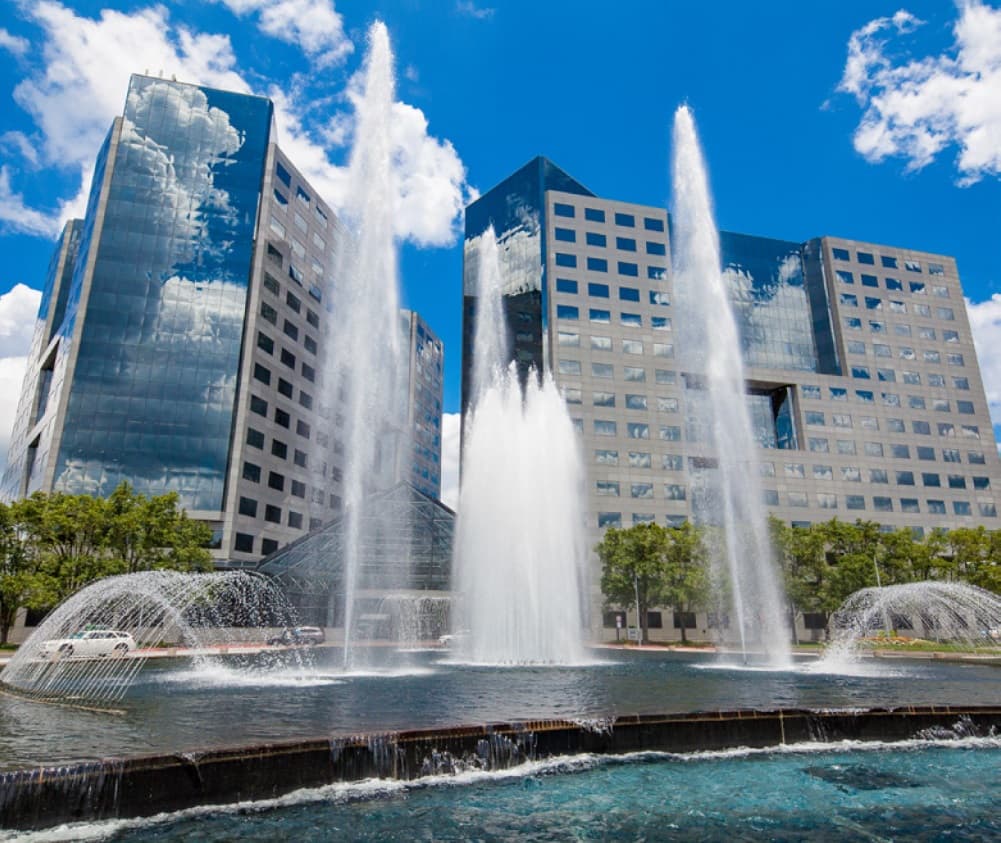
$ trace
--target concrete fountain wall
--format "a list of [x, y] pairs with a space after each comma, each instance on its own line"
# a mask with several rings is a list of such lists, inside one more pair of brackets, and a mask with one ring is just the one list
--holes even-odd
[[376, 777], [409, 780], [473, 769], [506, 769], [529, 760], [584, 753], [617, 754], [642, 751], [685, 752], [848, 740], [881, 741], [994, 734], [1001, 726], [1001, 707], [933, 707], [851, 710], [745, 710], [669, 715], [635, 715], [599, 720], [546, 720], [291, 741], [201, 752], [113, 759], [0, 773], [0, 829], [41, 829], [69, 822], [148, 816], [197, 806], [271, 799], [298, 789]]

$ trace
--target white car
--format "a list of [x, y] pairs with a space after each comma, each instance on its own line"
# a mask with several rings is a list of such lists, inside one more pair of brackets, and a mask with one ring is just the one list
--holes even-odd
[[136, 643], [130, 633], [104, 629], [78, 631], [67, 638], [48, 640], [43, 643], [40, 655], [42, 659], [55, 660], [71, 658], [76, 659], [85, 659], [115, 657], [123, 657], [136, 647]]

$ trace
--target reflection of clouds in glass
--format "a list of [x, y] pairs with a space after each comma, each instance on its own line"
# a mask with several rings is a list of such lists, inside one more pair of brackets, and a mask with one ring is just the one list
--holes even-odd
[[785, 284], [795, 280], [799, 286], [802, 286], [802, 263], [799, 254], [792, 253], [788, 255], [781, 261], [778, 271], [778, 280], [780, 284]]
[[[513, 211], [519, 221], [517, 225], [497, 234], [497, 249], [502, 281], [502, 294], [506, 296], [541, 290], [542, 277], [541, 232], [538, 213], [524, 205]], [[464, 246], [464, 295], [475, 296], [482, 243], [485, 233], [466, 239]]]
[[265, 101], [240, 102], [229, 112], [210, 105], [209, 95], [197, 87], [135, 76], [127, 100], [115, 162], [104, 229], [87, 307], [88, 323], [102, 328], [84, 328], [57, 471], [57, 489], [107, 495], [124, 478], [146, 495], [177, 491], [188, 509], [217, 510], [221, 505], [235, 394], [257, 194], [253, 174], [259, 174], [267, 138]]
[[144, 341], [151, 341], [159, 345], [181, 345], [195, 353], [201, 345], [213, 346], [222, 344], [227, 351], [232, 342], [240, 338], [244, 315], [246, 290], [244, 286], [222, 281], [206, 284], [175, 275], [168, 279], [161, 287], [159, 317], [151, 334], [144, 337]]
[[135, 80], [127, 100], [118, 155], [124, 156], [129, 170], [154, 179], [158, 186], [155, 196], [144, 196], [144, 205], [157, 204], [153, 211], [155, 219], [172, 230], [174, 236], [163, 242], [172, 246], [172, 254], [162, 256], [166, 263], [191, 262], [203, 248], [215, 249], [206, 227], [206, 209], [232, 215], [227, 192], [215, 186], [213, 167], [230, 165], [232, 156], [241, 148], [243, 141], [224, 110], [209, 106], [205, 93], [196, 87], [169, 83], [162, 80]]
[[776, 262], [770, 278], [756, 278], [751, 271], [733, 263], [723, 270], [723, 277], [729, 289], [748, 365], [770, 368], [789, 368], [803, 370], [816, 370], [817, 364], [808, 297], [803, 284], [802, 262], [798, 254], [789, 253]]

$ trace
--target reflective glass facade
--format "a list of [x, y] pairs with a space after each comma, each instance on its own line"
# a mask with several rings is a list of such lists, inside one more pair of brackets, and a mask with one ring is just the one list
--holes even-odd
[[741, 337], [746, 365], [752, 367], [817, 371], [819, 366], [813, 331], [811, 308], [805, 285], [800, 244], [727, 232], [720, 232], [721, 258], [724, 276], [728, 282]]
[[465, 224], [463, 288], [463, 407], [467, 406], [469, 375], [467, 368], [471, 356], [476, 314], [475, 304], [480, 238], [492, 224], [495, 232], [502, 272], [505, 309], [509, 331], [509, 344], [523, 378], [531, 366], [540, 372], [544, 365], [543, 336], [546, 319], [547, 284], [544, 256], [546, 252], [545, 191], [557, 191], [586, 196], [594, 195], [547, 159], [538, 156], [466, 209]]
[[183, 505], [193, 510], [220, 510], [222, 503], [257, 207], [273, 111], [268, 100], [145, 77], [133, 77], [117, 140], [110, 152], [112, 169], [97, 241], [88, 245], [95, 255], [65, 421], [53, 486], [66, 492], [107, 494], [125, 479], [143, 493], [179, 492]]
[[[344, 420], [335, 361], [328, 360], [327, 343], [335, 329], [332, 302], [334, 271], [345, 234], [334, 212], [274, 141], [272, 104], [266, 99], [139, 76], [132, 78], [123, 115], [114, 121], [99, 155], [85, 218], [68, 224], [49, 268], [2, 489], [9, 499], [37, 490], [107, 495], [124, 479], [146, 495], [178, 491], [182, 505], [213, 528], [216, 562], [231, 567], [254, 567], [260, 559], [337, 517], [343, 508]], [[411, 353], [409, 369], [395, 383], [409, 386], [409, 428], [384, 437], [377, 488], [408, 480], [427, 495], [439, 495], [444, 346], [418, 314], [404, 310], [399, 321]]]

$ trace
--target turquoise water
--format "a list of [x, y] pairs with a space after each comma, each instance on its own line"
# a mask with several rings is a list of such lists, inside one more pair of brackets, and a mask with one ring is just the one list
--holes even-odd
[[648, 754], [619, 758], [577, 757], [495, 774], [476, 774], [417, 783], [371, 782], [299, 792], [274, 803], [199, 810], [176, 816], [123, 824], [99, 824], [63, 830], [74, 839], [88, 837], [114, 841], [315, 841], [338, 840], [387, 841], [438, 840], [823, 840], [1001, 840], [1001, 739], [968, 739], [950, 742], [895, 745], [847, 745], [766, 751], [738, 751], [687, 756]]

